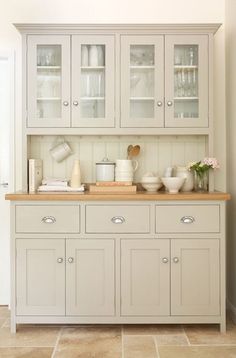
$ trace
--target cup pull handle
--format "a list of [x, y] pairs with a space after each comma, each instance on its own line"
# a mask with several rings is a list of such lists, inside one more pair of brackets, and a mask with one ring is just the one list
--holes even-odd
[[56, 218], [52, 216], [47, 216], [43, 217], [41, 221], [46, 224], [52, 224], [56, 222]]
[[193, 216], [183, 216], [180, 221], [182, 222], [180, 223], [187, 224], [192, 224], [195, 220]]
[[121, 216], [116, 216], [112, 218], [111, 221], [115, 224], [123, 224], [125, 222], [125, 218]]

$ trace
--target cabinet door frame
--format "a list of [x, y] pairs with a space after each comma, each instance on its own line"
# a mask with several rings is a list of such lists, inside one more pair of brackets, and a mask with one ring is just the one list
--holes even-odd
[[[208, 239], [201, 238], [197, 239], [171, 239], [171, 255], [172, 259], [171, 264], [171, 315], [176, 316], [219, 315], [220, 313], [220, 258], [219, 239]], [[183, 288], [184, 290], [183, 283], [184, 284], [182, 275], [186, 271], [186, 267], [183, 268], [182, 264], [183, 258], [182, 253], [186, 250], [204, 250], [205, 253], [208, 252], [209, 264], [209, 272], [208, 270], [209, 278], [209, 285], [207, 285], [208, 291], [208, 304], [199, 304], [196, 297], [197, 304], [185, 304], [182, 302], [184, 295]], [[188, 275], [191, 271], [191, 267], [187, 267]], [[174, 263], [174, 257], [177, 257], [179, 261]], [[199, 262], [199, 266], [201, 266], [203, 262]], [[191, 261], [194, 265], [193, 259]], [[201, 280], [202, 276], [198, 278]]]
[[[95, 34], [93, 35], [72, 35], [72, 71], [71, 75], [72, 87], [72, 127], [89, 128], [115, 128], [115, 39], [114, 35], [99, 35]], [[81, 45], [105, 45], [105, 118], [82, 118], [80, 114], [81, 112], [81, 98], [80, 94], [81, 74]], [[74, 102], [78, 102], [78, 105], [74, 105]]]
[[[121, 35], [121, 40], [120, 48], [121, 68], [121, 128], [155, 128], [164, 126], [164, 35], [139, 35], [135, 36], [129, 35]], [[154, 87], [154, 118], [130, 118], [130, 45], [153, 45], [155, 46]], [[162, 105], [157, 105], [158, 101]]]
[[[170, 315], [170, 240], [166, 239], [154, 239], [144, 238], [142, 239], [122, 239], [121, 242], [121, 316], [166, 316]], [[160, 281], [159, 290], [159, 297], [156, 305], [151, 304], [145, 305], [140, 304], [136, 305], [133, 303], [132, 286], [132, 251], [150, 251], [152, 255], [155, 250], [160, 252], [159, 283]], [[140, 289], [143, 290], [143, 287], [140, 280]], [[163, 261], [163, 258], [167, 259], [167, 262]], [[143, 270], [141, 266], [140, 271]]]
[[[115, 244], [113, 239], [91, 239], [87, 238], [85, 239], [66, 239], [66, 254], [67, 258], [66, 269], [66, 316], [115, 316]], [[83, 252], [83, 250], [94, 252], [95, 250], [103, 252], [103, 275], [104, 273], [103, 281], [103, 304], [94, 305], [94, 302], [90, 303], [88, 295], [84, 301], [79, 303], [77, 294], [77, 284], [76, 280], [78, 279], [76, 272], [77, 266], [80, 262], [79, 258], [76, 254], [77, 249]], [[96, 292], [90, 292], [90, 294], [96, 297]], [[93, 261], [91, 261], [91, 270], [93, 270]], [[73, 258], [73, 262], [70, 262], [69, 258]], [[94, 282], [94, 286], [96, 286], [96, 282]], [[87, 281], [89, 278], [87, 275]], [[86, 280], [85, 276], [84, 280]]]
[[[16, 310], [16, 315], [47, 315], [52, 316], [65, 315], [65, 239], [35, 238], [29, 238], [27, 239], [16, 239], [16, 297], [17, 301]], [[55, 253], [54, 257], [55, 261], [55, 275], [53, 283], [55, 283], [55, 305], [35, 305], [29, 306], [27, 296], [27, 289], [28, 285], [27, 280], [28, 276], [27, 271], [28, 267], [27, 262], [27, 250], [53, 250]], [[46, 294], [45, 290], [40, 294], [44, 295]], [[45, 262], [41, 262], [41, 266], [45, 265]], [[62, 262], [57, 261], [59, 257], [62, 261]], [[37, 286], [37, 281], [33, 283]]]
[[[165, 38], [165, 127], [176, 128], [180, 127], [187, 128], [205, 128], [209, 127], [209, 60], [208, 35], [189, 35], [166, 35]], [[198, 59], [198, 100], [199, 116], [196, 118], [174, 118], [174, 45], [198, 45], [199, 52]], [[169, 101], [173, 104], [170, 106], [166, 105]]]
[[[70, 35], [31, 35], [28, 36], [27, 59], [28, 66], [27, 67], [27, 105], [28, 109], [27, 120], [27, 127], [38, 128], [46, 128], [53, 127], [57, 128], [62, 127], [70, 127]], [[37, 45], [61, 45], [61, 118], [43, 118], [37, 119]], [[67, 101], [68, 105], [64, 105]]]

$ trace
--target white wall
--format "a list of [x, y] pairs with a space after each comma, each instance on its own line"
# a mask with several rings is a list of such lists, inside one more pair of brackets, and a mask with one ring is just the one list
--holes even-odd
[[231, 200], [228, 204], [228, 211], [227, 215], [228, 225], [228, 299], [233, 306], [231, 306], [234, 312], [234, 317], [236, 321], [236, 279], [235, 281], [236, 273], [236, 219], [236, 185], [235, 181], [236, 175], [236, 142], [235, 138], [236, 132], [236, 69], [235, 65], [236, 63], [236, 24], [235, 20], [236, 8], [236, 4], [235, 0], [226, 0], [226, 62], [227, 66], [226, 77], [226, 104], [227, 112], [226, 110], [227, 126], [227, 165], [228, 171], [227, 176], [228, 180], [227, 182], [228, 190], [232, 196]]
[[[16, 52], [16, 158], [17, 168], [16, 188], [21, 189], [21, 154], [20, 150], [21, 146], [21, 39], [19, 34], [12, 24], [20, 22], [39, 23], [151, 23], [205, 23], [209, 22], [220, 23], [224, 22], [224, 0], [147, 0], [143, 1], [131, 0], [98, 0], [69, 0], [65, 1], [59, 0], [9, 0], [4, 2], [0, 15], [0, 46], [3, 48], [14, 49]], [[225, 79], [224, 74], [224, 28], [217, 32], [216, 41], [216, 48], [220, 57], [216, 63], [215, 82], [216, 93], [220, 100], [215, 102], [220, 104], [216, 113], [216, 119], [223, 127], [219, 126], [216, 135], [221, 134], [221, 141], [224, 134], [224, 83]], [[216, 182], [219, 189], [224, 189], [225, 185], [225, 178], [222, 170], [222, 175], [218, 174]], [[223, 163], [225, 154], [224, 147], [220, 144], [220, 150], [216, 153], [222, 164]]]

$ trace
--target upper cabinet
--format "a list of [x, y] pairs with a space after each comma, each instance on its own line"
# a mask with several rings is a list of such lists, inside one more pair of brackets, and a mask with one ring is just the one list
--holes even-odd
[[28, 106], [27, 127], [70, 127], [70, 36], [49, 36], [28, 36], [28, 57], [27, 80], [27, 102]]
[[[55, 27], [55, 29], [44, 27], [41, 36], [38, 27], [28, 35], [29, 29], [24, 28], [27, 53], [25, 64], [27, 76], [26, 89], [25, 111], [28, 133], [47, 133], [47, 127], [61, 128], [60, 133], [64, 132], [73, 134], [170, 134], [208, 134], [212, 127], [209, 115], [212, 111], [212, 44], [213, 34], [217, 29], [218, 25], [176, 25], [171, 27], [154, 25], [106, 25], [98, 26], [92, 25], [76, 26], [72, 29], [68, 25]], [[46, 128], [41, 131], [35, 128]]]
[[191, 35], [178, 35], [174, 36], [166, 36], [165, 47], [165, 127], [208, 127], [208, 92], [209, 88], [208, 81], [208, 36], [204, 35], [193, 36]]
[[74, 35], [72, 39], [72, 93], [71, 97], [72, 103], [72, 127], [114, 127], [114, 77], [115, 73], [114, 58], [114, 36], [88, 36]]
[[[72, 122], [72, 127], [114, 127], [114, 38], [111, 36], [75, 36], [72, 36], [72, 48], [70, 48], [70, 36], [29, 36], [28, 47], [28, 127], [70, 127]], [[72, 57], [70, 61], [70, 53], [72, 53]]]
[[164, 127], [164, 108], [163, 104], [164, 98], [164, 36], [143, 36], [122, 36], [121, 39], [121, 126], [134, 128], [139, 127]]

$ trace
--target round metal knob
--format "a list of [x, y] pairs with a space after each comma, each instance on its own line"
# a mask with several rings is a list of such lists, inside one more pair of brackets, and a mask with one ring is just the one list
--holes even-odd
[[69, 257], [68, 260], [69, 263], [73, 263], [74, 259], [71, 257]]
[[157, 104], [158, 107], [161, 107], [162, 105], [162, 101], [158, 101]]
[[174, 257], [173, 260], [174, 263], [178, 263], [179, 262], [179, 258], [178, 257]]
[[167, 257], [163, 257], [165, 258], [162, 258], [162, 262], [164, 263], [168, 263], [168, 261], [169, 261]]
[[73, 101], [73, 105], [76, 106], [78, 106], [79, 102], [77, 101]]
[[167, 106], [170, 106], [168, 107], [172, 106], [173, 102], [171, 101], [167, 101]]
[[64, 101], [63, 104], [63, 105], [67, 107], [68, 105], [69, 107], [69, 102], [68, 101]]
[[57, 261], [58, 263], [62, 263], [63, 262], [63, 258], [58, 258]]

